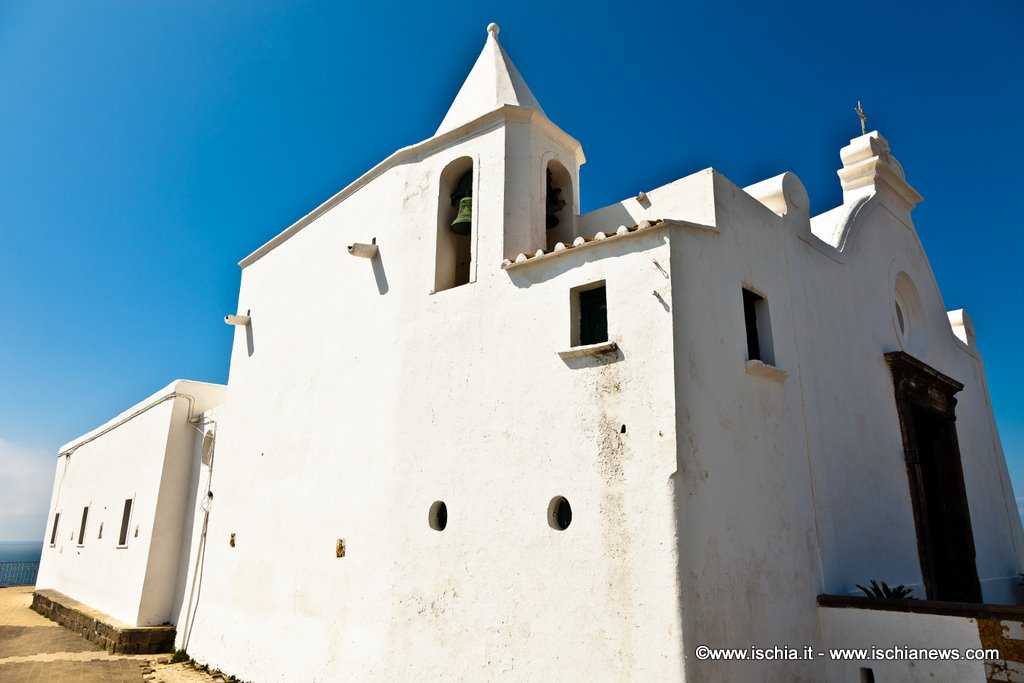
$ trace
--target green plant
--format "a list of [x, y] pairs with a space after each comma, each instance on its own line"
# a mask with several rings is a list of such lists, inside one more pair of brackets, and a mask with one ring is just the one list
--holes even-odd
[[185, 650], [179, 649], [175, 650], [170, 660], [170, 663], [173, 664], [189, 661], [191, 659]]
[[880, 586], [875, 580], [870, 580], [871, 588], [869, 589], [859, 584], [854, 584], [869, 597], [887, 599], [915, 599], [912, 595], [912, 589], [906, 587], [902, 584], [891, 588], [886, 582], [882, 581]]

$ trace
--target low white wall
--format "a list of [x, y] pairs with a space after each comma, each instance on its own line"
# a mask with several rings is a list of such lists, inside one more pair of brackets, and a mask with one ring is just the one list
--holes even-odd
[[[173, 383], [92, 432], [62, 447], [58, 459], [37, 587], [54, 589], [130, 625], [153, 625], [170, 622], [182, 533], [183, 514], [181, 508], [195, 453], [187, 433], [193, 431], [187, 420], [190, 409], [194, 412], [221, 400], [222, 386], [180, 381]], [[133, 499], [126, 544], [118, 545], [125, 499]], [[84, 536], [79, 537], [83, 507], [89, 507]], [[54, 543], [50, 545], [55, 513], [61, 513]], [[135, 412], [155, 403], [151, 408], [132, 417]], [[186, 395], [194, 398], [192, 406]]]
[[[977, 650], [982, 647], [975, 620], [971, 618], [845, 608], [819, 608], [823, 651], [833, 648], [869, 649], [873, 648], [956, 649], [962, 656], [967, 649]], [[876, 682], [897, 681], [905, 683], [944, 681], [963, 683], [985, 683], [984, 661], [869, 660], [843, 661], [828, 659], [823, 671], [831, 672], [821, 680], [861, 682], [860, 671], [864, 666], [873, 670]]]

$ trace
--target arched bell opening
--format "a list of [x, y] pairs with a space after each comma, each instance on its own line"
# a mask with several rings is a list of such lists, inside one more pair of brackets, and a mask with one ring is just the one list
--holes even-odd
[[571, 176], [565, 167], [557, 161], [551, 160], [547, 165], [545, 173], [545, 213], [546, 251], [551, 251], [558, 242], [571, 243], [574, 238], [573, 212], [574, 194]]
[[437, 239], [434, 292], [439, 291], [469, 283], [471, 278], [472, 254], [472, 239], [475, 223], [473, 216], [474, 173], [473, 160], [469, 157], [461, 157], [449, 163], [442, 172], [439, 185]]

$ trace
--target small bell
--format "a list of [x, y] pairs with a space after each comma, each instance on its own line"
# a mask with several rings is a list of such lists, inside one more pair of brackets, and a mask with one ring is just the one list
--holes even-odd
[[566, 201], [561, 198], [562, 189], [554, 186], [552, 173], [549, 167], [546, 174], [546, 229], [550, 230], [558, 226], [560, 221], [557, 214], [562, 211], [566, 205]]
[[459, 235], [468, 235], [471, 233], [472, 211], [472, 197], [466, 196], [459, 201], [459, 208], [457, 216], [450, 226], [452, 232]]

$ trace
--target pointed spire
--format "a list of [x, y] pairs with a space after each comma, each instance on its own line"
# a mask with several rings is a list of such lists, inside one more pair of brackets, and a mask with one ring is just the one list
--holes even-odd
[[435, 135], [444, 133], [505, 105], [511, 105], [535, 109], [543, 114], [543, 110], [500, 44], [497, 37], [500, 29], [497, 24], [491, 23], [487, 28], [488, 35], [484, 48], [437, 131]]

